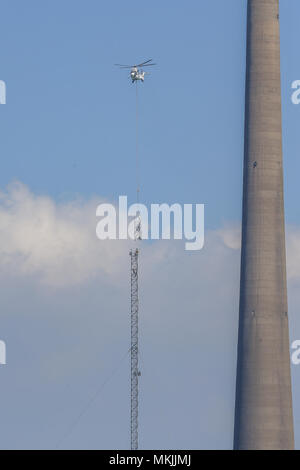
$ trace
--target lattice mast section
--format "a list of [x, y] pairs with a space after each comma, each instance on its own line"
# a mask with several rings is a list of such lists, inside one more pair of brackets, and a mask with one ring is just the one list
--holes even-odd
[[138, 382], [140, 374], [138, 367], [138, 319], [139, 307], [138, 284], [138, 261], [139, 251], [137, 248], [130, 250], [131, 264], [131, 450], [138, 450]]

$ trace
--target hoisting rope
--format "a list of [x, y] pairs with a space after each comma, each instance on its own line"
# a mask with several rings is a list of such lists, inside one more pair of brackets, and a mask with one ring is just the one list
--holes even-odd
[[106, 379], [102, 382], [98, 388], [90, 398], [81, 409], [80, 411], [74, 419], [70, 424], [65, 433], [56, 444], [55, 449], [59, 449], [62, 444], [72, 433], [82, 418], [92, 406], [108, 383], [109, 383], [119, 370], [121, 366], [131, 351], [131, 346], [126, 352], [120, 359], [116, 366], [111, 372]]
[[[139, 211], [140, 198], [140, 185], [139, 164], [139, 151], [138, 130], [138, 82], [136, 79], [136, 197], [138, 209]], [[140, 212], [139, 212], [137, 218], [136, 216], [135, 229], [135, 241], [140, 240], [142, 239], [141, 224], [141, 219]]]

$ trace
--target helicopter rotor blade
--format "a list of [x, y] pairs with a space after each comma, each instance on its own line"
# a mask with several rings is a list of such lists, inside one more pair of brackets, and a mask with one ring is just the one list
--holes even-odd
[[154, 63], [150, 63], [154, 59], [150, 59], [146, 61], [141, 63], [132, 65], [126, 64], [113, 64], [121, 68], [135, 68], [139, 67], [148, 66], [157, 65]]
[[131, 65], [116, 64], [115, 64], [113, 65], [118, 66], [122, 68], [132, 68], [136, 66]]
[[142, 66], [146, 64], [147, 64], [153, 60], [154, 59], [150, 59], [142, 63], [136, 65], [138, 66]]

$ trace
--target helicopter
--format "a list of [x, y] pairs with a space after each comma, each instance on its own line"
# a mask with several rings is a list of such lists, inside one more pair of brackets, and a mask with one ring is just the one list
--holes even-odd
[[116, 64], [114, 65], [118, 66], [123, 69], [131, 69], [130, 72], [130, 77], [132, 81], [132, 83], [136, 82], [139, 80], [142, 82], [144, 82], [145, 75], [149, 73], [142, 70], [142, 67], [152, 66], [156, 65], [155, 63], [151, 63], [153, 59], [151, 59], [146, 61], [139, 64], [132, 65], [128, 65]]

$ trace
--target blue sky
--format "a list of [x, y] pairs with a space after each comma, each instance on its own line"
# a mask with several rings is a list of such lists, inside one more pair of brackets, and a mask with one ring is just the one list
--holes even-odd
[[[2, 186], [13, 178], [20, 179], [36, 192], [50, 194], [56, 198], [67, 198], [77, 194], [88, 196], [100, 193], [114, 198], [121, 193], [133, 195], [134, 109], [134, 90], [126, 80], [127, 74], [114, 68], [114, 62], [132, 62], [153, 56], [158, 65], [141, 93], [141, 126], [142, 186], [144, 202], [159, 200], [205, 202], [208, 208], [207, 223], [214, 227], [224, 220], [240, 218], [240, 205], [242, 162], [245, 49], [246, 1], [190, 1], [183, 7], [182, 2], [126, 2], [71, 1], [59, 2], [2, 2], [1, 53], [1, 78], [7, 82], [8, 106], [1, 110], [1, 150], [5, 155], [0, 182]], [[298, 38], [297, 17], [300, 7], [296, 0], [281, 3], [283, 112], [286, 178], [290, 181], [286, 189], [287, 220], [296, 221], [292, 202], [295, 198], [296, 174], [297, 127], [300, 118], [297, 106], [290, 104], [291, 82], [299, 77], [299, 66], [296, 59]]]
[[[140, 87], [140, 137], [142, 200], [147, 204], [154, 202], [205, 203], [208, 243], [202, 253], [191, 255], [166, 245], [147, 248], [144, 267], [142, 335], [144, 372], [141, 382], [141, 445], [146, 448], [230, 448], [232, 444], [233, 404], [237, 315], [239, 252], [228, 240], [227, 226], [234, 234], [241, 218], [246, 21], [246, 0], [133, 1], [54, 0], [50, 2], [3, 0], [1, 4], [0, 53], [0, 78], [7, 84], [7, 104], [0, 107], [2, 169], [0, 173], [0, 187], [5, 208], [0, 210], [7, 227], [31, 231], [35, 246], [23, 248], [32, 254], [29, 264], [16, 263], [11, 267], [6, 257], [1, 270], [2, 325], [0, 337], [6, 341], [8, 349], [8, 366], [0, 369], [2, 397], [0, 440], [4, 448], [52, 448], [60, 443], [61, 447], [127, 448], [128, 444], [128, 361], [124, 363], [72, 431], [61, 441], [70, 426], [99, 385], [109, 377], [128, 347], [128, 254], [126, 245], [113, 256], [105, 251], [106, 266], [94, 261], [98, 254], [80, 230], [101, 199], [115, 200], [123, 193], [133, 202], [135, 195], [135, 91], [125, 72], [113, 67], [116, 62], [127, 63], [153, 58], [158, 64]], [[298, 259], [298, 229], [300, 222], [298, 203], [300, 106], [291, 104], [291, 83], [300, 78], [298, 55], [300, 5], [298, 0], [281, 0], [282, 90], [286, 218], [296, 255], [289, 258]], [[82, 253], [70, 272], [67, 259], [50, 260], [35, 247], [53, 247], [56, 227], [61, 227], [62, 239], [82, 240], [71, 246]], [[293, 266], [290, 288], [291, 339], [300, 339], [298, 267]], [[36, 233], [31, 220], [38, 212], [49, 214], [48, 230]], [[23, 250], [19, 240], [11, 247], [8, 234], [4, 257], [9, 251], [11, 258]], [[294, 400], [300, 388], [300, 369], [293, 368]], [[295, 405], [297, 444], [300, 448], [300, 408]], [[66, 227], [62, 218], [71, 205], [72, 210]], [[26, 186], [5, 190], [15, 180]]]

